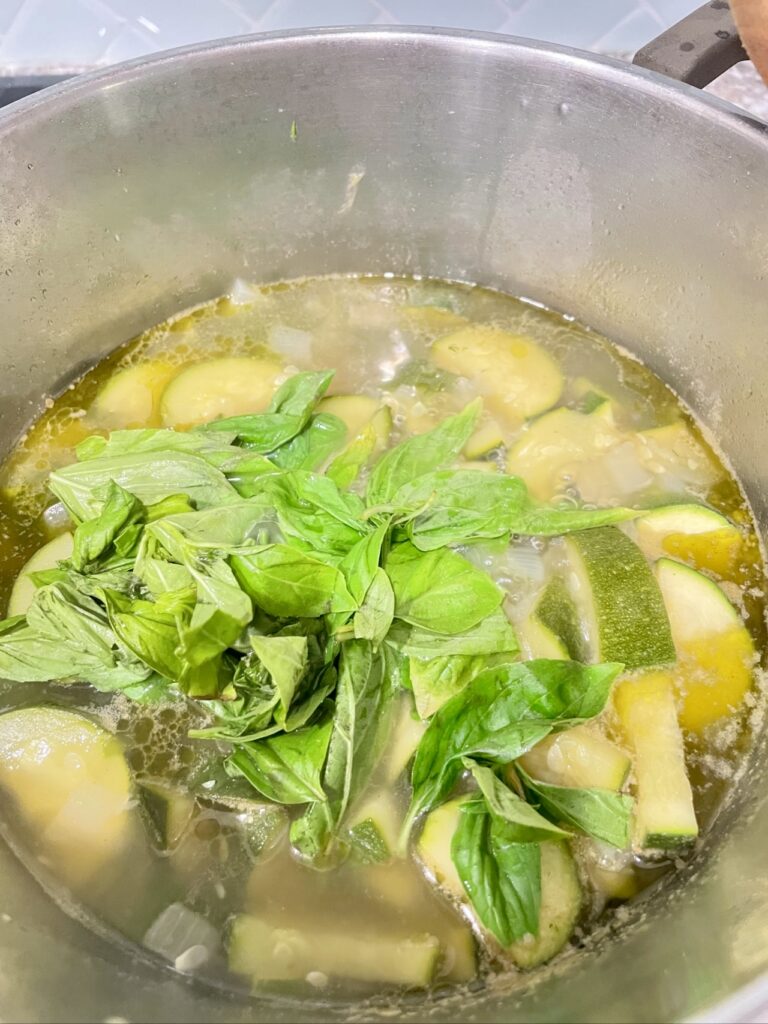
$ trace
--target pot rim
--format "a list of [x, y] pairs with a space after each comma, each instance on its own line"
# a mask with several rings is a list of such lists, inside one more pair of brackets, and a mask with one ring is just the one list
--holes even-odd
[[467, 47], [481, 53], [485, 50], [547, 54], [560, 64], [578, 68], [598, 69], [602, 76], [622, 82], [642, 93], [665, 98], [676, 106], [689, 109], [692, 116], [704, 116], [728, 130], [740, 131], [768, 149], [768, 123], [736, 105], [688, 84], [635, 65], [629, 61], [581, 49], [513, 35], [429, 26], [340, 26], [285, 30], [229, 36], [160, 51], [82, 73], [16, 101], [0, 113], [0, 138], [13, 130], [19, 122], [49, 116], [101, 91], [117, 88], [142, 75], [183, 65], [192, 59], [203, 62], [267, 47], [297, 48], [303, 45], [333, 45], [343, 40], [359, 46], [390, 40], [394, 43], [446, 44], [454, 48]]

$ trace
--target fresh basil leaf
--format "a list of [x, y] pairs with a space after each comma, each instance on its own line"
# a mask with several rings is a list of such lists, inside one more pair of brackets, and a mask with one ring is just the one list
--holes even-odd
[[262, 453], [270, 453], [296, 436], [306, 425], [317, 403], [327, 389], [333, 376], [333, 371], [321, 372], [299, 372], [287, 380], [278, 388], [266, 413], [230, 417], [212, 421], [195, 429], [205, 433], [223, 432], [228, 435], [234, 433], [238, 440], [252, 450]]
[[[188, 670], [200, 668], [206, 663], [215, 659], [234, 643], [243, 629], [243, 615], [235, 616], [230, 612], [213, 604], [196, 603], [188, 622], [184, 623], [179, 629], [179, 641], [178, 652], [185, 667], [179, 682], [185, 680]], [[251, 613], [250, 603], [242, 594], [248, 611], [248, 619]]]
[[541, 900], [541, 853], [539, 843], [520, 843], [515, 840], [516, 826], [489, 813], [482, 801], [471, 801], [462, 805], [458, 826], [451, 844], [452, 859], [466, 893], [481, 923], [505, 948], [528, 934], [538, 935]]
[[53, 583], [64, 583], [83, 596], [100, 598], [103, 589], [111, 589], [126, 594], [135, 589], [135, 580], [131, 571], [131, 561], [126, 562], [116, 562], [113, 567], [86, 574], [77, 572], [65, 562], [61, 563], [59, 568], [30, 573], [29, 577], [37, 589]]
[[275, 393], [268, 409], [268, 413], [279, 413], [284, 415], [304, 417], [306, 421], [317, 403], [327, 390], [334, 376], [334, 371], [308, 371], [296, 373], [286, 380]]
[[238, 465], [227, 466], [224, 470], [227, 479], [241, 498], [250, 499], [262, 497], [266, 478], [280, 475], [282, 471], [277, 465], [265, 456], [248, 453], [247, 459], [240, 449], [241, 455]]
[[195, 600], [194, 590], [162, 594], [163, 600], [152, 602], [139, 599], [135, 600], [113, 591], [104, 591], [103, 598], [109, 618], [109, 624], [120, 641], [142, 662], [163, 677], [175, 682], [183, 676], [185, 663], [178, 653], [181, 626], [190, 619]]
[[180, 432], [165, 428], [143, 428], [112, 431], [107, 438], [100, 435], [92, 435], [75, 447], [78, 460], [108, 459], [128, 455], [147, 455], [161, 453], [181, 452], [197, 454], [209, 460], [217, 467], [239, 451], [231, 445], [236, 436], [234, 432], [213, 437], [195, 432]]
[[445, 420], [431, 431], [406, 440], [385, 454], [374, 467], [367, 488], [368, 505], [375, 506], [392, 502], [400, 488], [416, 478], [441, 468], [456, 458], [473, 432], [482, 404], [478, 398], [471, 403], [460, 413]]
[[499, 779], [493, 770], [468, 759], [463, 760], [464, 767], [472, 772], [483, 796], [488, 810], [492, 816], [503, 819], [510, 826], [506, 833], [512, 842], [533, 843], [559, 838], [567, 838], [568, 834], [538, 813], [534, 807], [524, 801]]
[[150, 704], [167, 702], [171, 696], [176, 696], [169, 689], [168, 680], [156, 674], [152, 674], [144, 681], [121, 687], [121, 692], [130, 700], [137, 703]]
[[143, 522], [132, 522], [120, 531], [114, 539], [112, 555], [106, 554], [105, 563], [111, 565], [113, 560], [134, 560], [142, 536]]
[[567, 787], [540, 782], [529, 777], [520, 767], [515, 766], [526, 790], [544, 813], [552, 818], [588, 835], [624, 850], [629, 846], [631, 816], [634, 802], [631, 797], [609, 789]]
[[[136, 576], [144, 585], [153, 597], [157, 597], [161, 594], [186, 589], [194, 585], [191, 573], [183, 565], [160, 558], [146, 557], [137, 568]], [[121, 591], [123, 589], [107, 583], [102, 589], [108, 589]]]
[[319, 560], [304, 552], [281, 543], [256, 550], [252, 553], [231, 556], [231, 565], [240, 586], [258, 606], [270, 615], [281, 617], [314, 617], [333, 612], [353, 612], [357, 605], [347, 589], [343, 574], [335, 567]]
[[436, 632], [455, 634], [469, 630], [500, 607], [504, 594], [488, 575], [476, 568], [460, 555], [445, 548], [423, 553], [406, 541], [392, 548], [384, 564], [394, 591], [396, 617], [416, 626]]
[[363, 602], [353, 618], [354, 638], [370, 640], [377, 647], [385, 639], [393, 620], [395, 599], [391, 583], [384, 569], [378, 568], [366, 593]]
[[389, 522], [384, 522], [358, 540], [339, 563], [339, 567], [345, 576], [348, 588], [358, 605], [362, 604], [378, 570], [389, 528]]
[[[274, 474], [280, 471], [262, 455], [241, 448], [233, 444], [235, 434], [203, 434], [196, 431], [188, 432], [179, 432], [169, 429], [118, 430], [111, 433], [108, 439], [98, 436], [89, 437], [76, 448], [79, 461], [105, 460], [125, 456], [144, 456], [148, 461], [159, 460], [177, 453], [194, 455], [238, 482], [238, 487], [251, 485], [257, 477]], [[176, 512], [184, 511], [183, 507], [177, 507]]]
[[534, 660], [529, 662], [502, 665], [483, 671], [434, 715], [419, 744], [412, 769], [413, 794], [405, 832], [406, 837], [416, 817], [439, 803], [450, 793], [461, 771], [461, 758], [469, 757], [485, 762], [502, 765], [513, 761], [550, 733], [556, 725], [572, 725], [598, 715], [605, 705], [613, 682], [623, 666], [612, 664], [587, 666], [567, 661]]
[[329, 459], [331, 455], [343, 445], [347, 434], [347, 427], [341, 419], [331, 414], [321, 413], [312, 416], [304, 429], [291, 440], [272, 453], [269, 459], [282, 470], [300, 470], [314, 471]]
[[42, 636], [27, 624], [23, 615], [0, 623], [0, 678], [7, 681], [20, 682], [45, 682], [53, 680], [68, 682], [83, 678], [88, 674], [88, 660], [85, 655], [75, 663], [70, 650], [56, 639]]
[[363, 640], [353, 640], [343, 646], [340, 657], [333, 731], [324, 781], [337, 823], [342, 821], [349, 806], [365, 789], [382, 751], [382, 746], [388, 734], [394, 693], [391, 680], [387, 677], [383, 658], [375, 652], [371, 643]]
[[145, 509], [146, 523], [150, 523], [170, 516], [194, 512], [194, 508], [190, 503], [188, 497], [184, 494], [171, 494], [165, 498], [147, 506]]
[[313, 866], [324, 866], [330, 863], [329, 849], [331, 833], [334, 826], [334, 820], [327, 803], [316, 802], [308, 807], [302, 815], [291, 822], [289, 833], [290, 841], [293, 849], [303, 862]]
[[32, 602], [26, 613], [27, 624], [41, 635], [74, 647], [80, 644], [90, 653], [103, 652], [105, 659], [111, 659], [116, 645], [115, 635], [103, 609], [92, 597], [83, 595], [67, 584], [55, 583], [36, 591]]
[[453, 697], [467, 686], [471, 680], [486, 668], [489, 659], [484, 655], [459, 655], [453, 654], [424, 660], [410, 657], [408, 664], [408, 674], [418, 715], [423, 719], [428, 719]]
[[34, 571], [26, 574], [28, 579], [32, 582], [35, 588], [40, 588], [53, 583], [67, 583], [76, 578], [79, 578], [81, 574], [75, 572], [73, 569], [60, 567], [50, 569]]
[[82, 572], [98, 560], [116, 542], [126, 529], [139, 523], [144, 517], [144, 506], [139, 500], [112, 480], [107, 485], [103, 507], [97, 516], [82, 523], [75, 529], [73, 550], [70, 561], [77, 571]]
[[518, 477], [459, 469], [438, 471], [405, 483], [396, 493], [392, 503], [408, 522], [408, 535], [415, 546], [425, 551], [445, 546], [503, 537], [511, 534], [549, 536], [563, 534], [635, 518], [641, 512], [625, 508], [586, 509], [573, 507], [561, 508], [534, 504], [530, 499], [524, 481]]
[[335, 665], [329, 665], [310, 679], [306, 677], [297, 693], [292, 706], [283, 723], [283, 728], [288, 732], [308, 724], [312, 718], [328, 697], [332, 696], [337, 684], [337, 671]]
[[234, 669], [233, 660], [224, 653], [194, 665], [186, 662], [182, 675], [178, 681], [180, 688], [192, 700], [213, 700], [219, 698], [230, 700], [234, 695], [233, 683]]
[[409, 537], [416, 547], [424, 551], [474, 540], [501, 537], [509, 534], [523, 509], [528, 505], [527, 489], [521, 479], [499, 473], [490, 474], [477, 470], [441, 470], [427, 475], [407, 483], [398, 490], [392, 502], [400, 508], [413, 508], [418, 513], [408, 524]]
[[207, 560], [189, 558], [184, 560], [196, 587], [196, 603], [189, 619], [179, 626], [179, 654], [186, 666], [185, 671], [198, 668], [216, 658], [236, 642], [253, 617], [253, 609], [250, 599], [239, 587], [231, 568], [223, 559]]
[[407, 656], [426, 660], [442, 656], [460, 655], [464, 656], [500, 654], [504, 653], [512, 655], [520, 649], [513, 629], [503, 609], [499, 608], [470, 628], [460, 633], [450, 634], [435, 632], [401, 622], [395, 622], [387, 638], [389, 644], [399, 649]]
[[381, 654], [374, 652], [372, 644], [362, 640], [352, 640], [342, 646], [332, 733], [322, 785], [329, 799], [325, 803], [313, 805], [291, 828], [291, 839], [300, 854], [309, 861], [318, 862], [328, 856], [336, 831], [342, 825], [348, 808], [367, 786], [389, 733], [395, 690]]
[[118, 641], [100, 604], [91, 597], [80, 593], [66, 583], [54, 583], [37, 590], [26, 617], [15, 617], [0, 624], [0, 678], [15, 682], [84, 681], [103, 691], [113, 691], [145, 681], [150, 674], [149, 669], [130, 654]]
[[530, 504], [528, 508], [522, 510], [510, 527], [513, 533], [534, 536], [556, 536], [634, 519], [643, 514], [644, 510], [619, 507], [596, 509], [589, 509], [573, 507], [561, 508]]
[[264, 494], [268, 495], [275, 508], [279, 524], [287, 541], [295, 545], [343, 557], [370, 529], [363, 520], [364, 506], [358, 497], [349, 493], [342, 493], [329, 478], [298, 470], [265, 479]]
[[287, 714], [302, 678], [307, 670], [308, 664], [308, 638], [304, 636], [260, 636], [252, 635], [249, 640], [256, 655], [267, 670], [280, 700], [284, 718]]
[[49, 478], [49, 488], [64, 505], [77, 522], [92, 518], [102, 512], [105, 490], [112, 480], [147, 505], [177, 493], [186, 493], [198, 508], [229, 504], [240, 499], [236, 491], [221, 472], [198, 455], [182, 451], [167, 452], [160, 451], [91, 459], [55, 470]]
[[273, 713], [279, 702], [279, 695], [266, 669], [257, 658], [254, 653], [239, 660], [234, 671], [233, 684], [235, 691], [234, 699], [223, 701], [211, 700], [206, 707], [214, 717], [215, 723], [209, 726], [190, 729], [188, 734], [191, 738], [220, 740], [232, 743], [245, 743], [281, 731], [281, 727], [273, 721]]
[[484, 676], [489, 684], [493, 679], [497, 686], [506, 687], [514, 680], [521, 701], [530, 715], [557, 722], [560, 728], [570, 727], [568, 723], [578, 724], [595, 717], [603, 711], [615, 679], [625, 666], [619, 663], [609, 663], [586, 665], [567, 660], [536, 659], [523, 663], [500, 666], [486, 670]]
[[295, 805], [327, 800], [321, 782], [321, 777], [331, 737], [332, 720], [329, 716], [324, 723], [241, 746], [227, 759], [227, 769], [241, 775], [266, 798], [280, 804]]
[[252, 499], [248, 500], [240, 499], [225, 506], [167, 516], [157, 521], [149, 523], [146, 528], [139, 560], [147, 554], [156, 554], [158, 545], [176, 561], [183, 562], [193, 548], [199, 552], [205, 552], [238, 548], [249, 540], [266, 532], [270, 543], [279, 539], [274, 514], [266, 501]]

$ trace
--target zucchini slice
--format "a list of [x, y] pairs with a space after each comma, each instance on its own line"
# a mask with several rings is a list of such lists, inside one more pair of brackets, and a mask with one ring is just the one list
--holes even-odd
[[365, 395], [335, 395], [324, 397], [318, 404], [316, 412], [332, 414], [342, 420], [347, 428], [349, 441], [355, 439], [372, 419], [381, 406], [378, 399]]
[[47, 543], [32, 555], [22, 568], [13, 586], [8, 603], [8, 617], [25, 614], [32, 602], [36, 589], [35, 585], [29, 577], [31, 573], [47, 570], [57, 567], [59, 561], [63, 561], [71, 556], [73, 548], [73, 535], [69, 531], [56, 537]]
[[522, 477], [536, 498], [546, 502], [575, 486], [582, 500], [598, 504], [625, 502], [654, 486], [668, 493], [671, 477], [679, 489], [689, 485], [707, 488], [721, 478], [722, 473], [710, 454], [683, 421], [663, 427], [637, 432], [620, 429], [616, 424], [613, 404], [609, 399], [584, 406], [579, 410], [563, 407], [555, 409], [529, 424], [509, 453], [508, 472]]
[[693, 485], [699, 490], [709, 488], [722, 478], [723, 472], [703, 443], [694, 433], [685, 421], [681, 419], [669, 424], [638, 432], [635, 436], [640, 462], [652, 473], [673, 476], [683, 483]]
[[477, 975], [477, 951], [475, 937], [468, 925], [458, 922], [454, 927], [441, 929], [440, 936], [442, 947], [442, 959], [439, 969], [438, 981], [450, 984], [463, 984], [472, 980]]
[[563, 376], [556, 360], [530, 338], [491, 327], [468, 327], [441, 338], [432, 345], [431, 354], [432, 361], [441, 368], [470, 380], [485, 399], [486, 406], [495, 415], [510, 423], [518, 423], [527, 418], [540, 414], [553, 406], [559, 400], [564, 384]]
[[576, 660], [584, 660], [586, 656], [586, 645], [578, 610], [565, 582], [560, 576], [555, 576], [549, 581], [536, 605], [534, 616], [541, 625], [556, 636], [567, 652], [564, 657]]
[[255, 986], [262, 982], [303, 980], [312, 972], [370, 982], [412, 988], [429, 986], [433, 979], [440, 959], [441, 947], [438, 938], [428, 934], [406, 938], [386, 935], [379, 931], [366, 936], [329, 930], [313, 931], [309, 929], [277, 926], [251, 915], [240, 915], [234, 921], [229, 940], [229, 967], [233, 972], [251, 977]]
[[160, 416], [164, 426], [183, 429], [219, 418], [262, 412], [271, 400], [282, 365], [274, 356], [261, 358], [241, 357], [227, 357], [204, 361], [190, 366], [175, 377], [163, 392], [160, 401]]
[[101, 427], [111, 430], [144, 427], [155, 427], [160, 425], [158, 404], [161, 395], [178, 370], [167, 362], [153, 361], [129, 367], [114, 374], [99, 391], [89, 410], [91, 418]]
[[487, 419], [479, 425], [464, 446], [463, 455], [467, 460], [476, 460], [502, 445], [505, 439], [503, 431], [496, 421], [492, 419]]
[[131, 810], [134, 799], [132, 780], [120, 742], [99, 726], [79, 714], [59, 708], [39, 706], [9, 712], [0, 716], [0, 786], [12, 797], [18, 813], [42, 851], [70, 884], [81, 883], [95, 876], [128, 845], [134, 835], [135, 818]]
[[743, 626], [740, 616], [718, 585], [714, 581], [690, 568], [670, 559], [662, 558], [656, 564], [656, 575], [667, 610], [673, 633], [678, 642], [683, 643], [710, 638]]
[[568, 660], [570, 656], [564, 643], [551, 629], [543, 624], [534, 614], [526, 618], [521, 625], [516, 626], [518, 638], [520, 642], [524, 660], [541, 658], [559, 660]]
[[597, 892], [607, 900], [627, 900], [636, 895], [640, 887], [640, 880], [634, 866], [631, 850], [620, 850], [596, 839], [581, 837], [577, 842], [577, 849], [590, 882]]
[[386, 782], [393, 783], [402, 775], [414, 755], [420, 741], [427, 727], [428, 723], [418, 718], [414, 718], [413, 711], [413, 702], [410, 694], [404, 694], [399, 714], [395, 720], [389, 740], [385, 766], [385, 774]]
[[706, 569], [722, 577], [728, 577], [737, 563], [742, 541], [741, 531], [726, 518], [717, 512], [703, 505], [686, 504], [654, 509], [636, 520], [632, 525], [637, 542], [647, 557], [654, 560], [663, 556], [669, 556], [692, 565], [695, 569]]
[[[568, 941], [581, 911], [582, 893], [574, 860], [566, 843], [544, 842], [541, 846], [541, 904], [538, 936], [528, 936], [507, 948], [504, 952], [518, 966], [527, 970], [554, 957]], [[457, 798], [437, 808], [427, 816], [417, 847], [417, 853], [432, 881], [471, 913], [471, 909], [451, 856], [451, 842], [458, 823], [461, 804], [465, 798]]]
[[667, 609], [678, 656], [678, 664], [674, 678], [679, 701], [680, 724], [684, 729], [699, 733], [740, 706], [752, 685], [755, 654], [753, 642], [739, 614], [719, 587], [713, 580], [678, 562], [664, 558], [657, 563], [656, 574]]
[[586, 629], [591, 660], [598, 662], [610, 661], [621, 662], [629, 669], [673, 663], [676, 656], [666, 609], [658, 584], [643, 554], [634, 542], [616, 527], [608, 526], [574, 533], [564, 540], [570, 563], [572, 590]]
[[390, 861], [397, 850], [399, 833], [402, 822], [402, 816], [392, 795], [385, 790], [364, 799], [354, 809], [349, 818], [348, 830], [353, 843], [374, 862], [383, 862]]
[[619, 791], [625, 783], [631, 766], [630, 758], [614, 744], [591, 726], [581, 725], [547, 737], [519, 759], [526, 773], [533, 778], [549, 784], [582, 788], [597, 788]]
[[[627, 441], [627, 436], [617, 429], [613, 419], [611, 402], [604, 402], [589, 414], [563, 407], [556, 409], [530, 423], [510, 450], [507, 463], [508, 472], [523, 479], [534, 497], [542, 501], [550, 501], [575, 483], [583, 501], [601, 504], [613, 502], [624, 493], [627, 487], [620, 487], [607, 460], [609, 454]], [[631, 481], [633, 491], [651, 482], [651, 474], [643, 471], [642, 477]], [[627, 451], [622, 457], [622, 462], [631, 465], [633, 451]]]
[[146, 811], [155, 832], [160, 848], [164, 850], [172, 850], [176, 848], [190, 824], [196, 808], [196, 801], [194, 796], [183, 790], [171, 787], [162, 780], [141, 781], [141, 790]]
[[634, 844], [642, 850], [674, 850], [691, 842], [699, 834], [691, 788], [686, 769], [682, 736], [677, 717], [672, 676], [667, 672], [651, 672], [623, 681], [615, 690], [614, 701], [626, 742], [632, 751], [636, 788]]
[[541, 846], [541, 902], [538, 936], [528, 936], [510, 946], [506, 951], [517, 966], [524, 969], [531, 969], [554, 957], [566, 944], [572, 933], [582, 909], [582, 893], [575, 862], [566, 842], [543, 842]]
[[414, 305], [403, 307], [401, 311], [405, 327], [417, 334], [430, 338], [458, 330], [468, 323], [466, 318], [449, 309], [434, 305]]
[[451, 843], [458, 824], [461, 805], [467, 797], [458, 797], [439, 806], [427, 815], [417, 845], [417, 856], [426, 869], [428, 876], [433, 883], [455, 899], [466, 901], [466, 895], [451, 855]]

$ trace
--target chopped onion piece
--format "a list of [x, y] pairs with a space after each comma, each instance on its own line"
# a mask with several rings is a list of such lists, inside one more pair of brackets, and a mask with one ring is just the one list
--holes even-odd
[[[143, 942], [146, 947], [166, 958], [177, 966], [180, 959], [185, 964], [191, 961], [198, 961], [201, 954], [193, 951], [203, 949], [206, 953], [205, 959], [208, 959], [218, 951], [220, 944], [219, 932], [201, 915], [191, 910], [182, 903], [172, 903], [159, 915], [146, 932]], [[187, 966], [178, 969], [194, 969]]]
[[312, 353], [313, 337], [310, 332], [279, 324], [270, 328], [268, 336], [268, 342], [271, 348], [297, 364], [307, 363], [311, 359]]

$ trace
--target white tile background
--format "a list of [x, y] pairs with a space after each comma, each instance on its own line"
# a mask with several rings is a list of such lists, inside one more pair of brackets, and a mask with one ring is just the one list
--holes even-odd
[[418, 24], [461, 27], [523, 35], [604, 52], [629, 53], [696, 7], [702, 0], [0, 0], [0, 73], [73, 70], [116, 61], [170, 47], [222, 36], [305, 26], [352, 24]]

